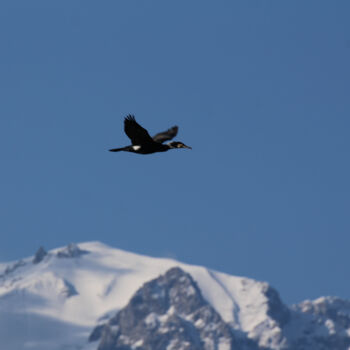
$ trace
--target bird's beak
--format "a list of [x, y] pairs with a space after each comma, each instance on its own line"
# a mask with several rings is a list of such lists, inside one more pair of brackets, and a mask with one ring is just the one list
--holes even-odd
[[183, 145], [183, 148], [192, 149], [192, 147], [185, 145]]

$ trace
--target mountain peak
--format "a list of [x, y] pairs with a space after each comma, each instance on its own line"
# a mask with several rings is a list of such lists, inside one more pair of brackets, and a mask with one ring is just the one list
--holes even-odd
[[[350, 302], [334, 297], [323, 297], [313, 301], [306, 301], [292, 307], [285, 305], [276, 290], [266, 283], [243, 277], [232, 276], [200, 266], [189, 265], [171, 259], [150, 257], [113, 248], [98, 242], [86, 242], [50, 250], [39, 249], [34, 256], [5, 264], [1, 264], [2, 272], [0, 276], [0, 323], [7, 327], [0, 327], [0, 337], [9, 350], [23, 349], [35, 345], [35, 350], [52, 350], [69, 349], [96, 350], [97, 342], [87, 343], [87, 339], [108, 339], [107, 333], [114, 337], [121, 324], [133, 321], [148, 340], [141, 344], [144, 339], [129, 336], [125, 327], [123, 335], [128, 336], [134, 347], [147, 350], [142, 344], [154, 344], [151, 335], [154, 330], [161, 341], [169, 341], [160, 335], [164, 329], [183, 329], [183, 335], [166, 331], [169, 337], [173, 333], [178, 343], [167, 343], [170, 349], [179, 349], [189, 342], [193, 349], [203, 349], [205, 337], [211, 340], [218, 350], [229, 349], [232, 344], [241, 349], [250, 349], [253, 345], [257, 349], [279, 350], [283, 349], [304, 350], [320, 349], [347, 350], [350, 345]], [[122, 337], [117, 341], [126, 345], [126, 340]], [[136, 314], [140, 315], [140, 320], [136, 320]], [[204, 336], [205, 329], [210, 333]]]
[[42, 246], [40, 247], [39, 248], [35, 254], [35, 255], [32, 261], [34, 263], [32, 264], [37, 264], [41, 262], [44, 258], [46, 255], [47, 257], [47, 252]]
[[90, 252], [89, 251], [81, 249], [78, 245], [74, 243], [70, 243], [65, 247], [57, 252], [56, 254], [58, 258], [74, 258], [79, 257], [85, 254], [87, 254]]
[[191, 276], [178, 267], [173, 267], [164, 274], [153, 280], [144, 284], [134, 295], [126, 307], [121, 310], [104, 326], [100, 326], [90, 335], [90, 340], [97, 340], [99, 334], [101, 338], [98, 350], [117, 350], [121, 349], [130, 350], [135, 349], [154, 350], [173, 349], [194, 350], [217, 349], [221, 344], [225, 344], [230, 350], [234, 342], [233, 333], [229, 326], [225, 324], [218, 313], [205, 301], [196, 283]]

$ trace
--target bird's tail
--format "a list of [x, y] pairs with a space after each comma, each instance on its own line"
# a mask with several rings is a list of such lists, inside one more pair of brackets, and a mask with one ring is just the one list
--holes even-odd
[[123, 148], [119, 148], [109, 149], [110, 152], [115, 152], [124, 151], [128, 148], [126, 147], [121, 147]]

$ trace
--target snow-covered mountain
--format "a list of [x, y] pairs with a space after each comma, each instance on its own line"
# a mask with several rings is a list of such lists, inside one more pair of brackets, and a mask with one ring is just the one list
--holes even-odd
[[112, 248], [98, 242], [88, 242], [52, 250], [47, 252], [41, 247], [34, 256], [16, 262], [0, 264], [0, 332], [1, 348], [8, 350], [33, 349], [38, 350], [163, 350], [219, 350], [242, 349], [250, 350], [263, 349], [277, 350], [282, 349], [309, 350], [319, 349], [350, 350], [350, 301], [332, 297], [325, 297], [312, 301], [306, 301], [290, 307], [283, 304], [276, 290], [264, 282], [228, 275], [199, 266], [187, 265], [171, 259], [147, 257]]

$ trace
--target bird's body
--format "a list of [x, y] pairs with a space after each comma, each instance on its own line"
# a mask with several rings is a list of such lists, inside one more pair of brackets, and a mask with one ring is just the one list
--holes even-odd
[[125, 151], [130, 152], [141, 154], [149, 154], [157, 152], [164, 152], [170, 149], [167, 145], [162, 144], [158, 145], [150, 144], [146, 146], [145, 145], [141, 146], [142, 145], [132, 145], [120, 148], [110, 149], [111, 152]]
[[124, 130], [126, 134], [130, 138], [132, 145], [127, 146], [120, 148], [115, 148], [108, 151], [115, 152], [124, 151], [142, 154], [149, 154], [159, 152], [164, 152], [170, 149], [181, 148], [186, 148], [191, 149], [191, 147], [185, 145], [181, 142], [174, 141], [166, 144], [162, 143], [169, 140], [176, 136], [178, 129], [177, 125], [163, 132], [159, 133], [152, 137], [149, 134], [147, 130], [137, 123], [133, 115], [128, 115], [124, 120]]

